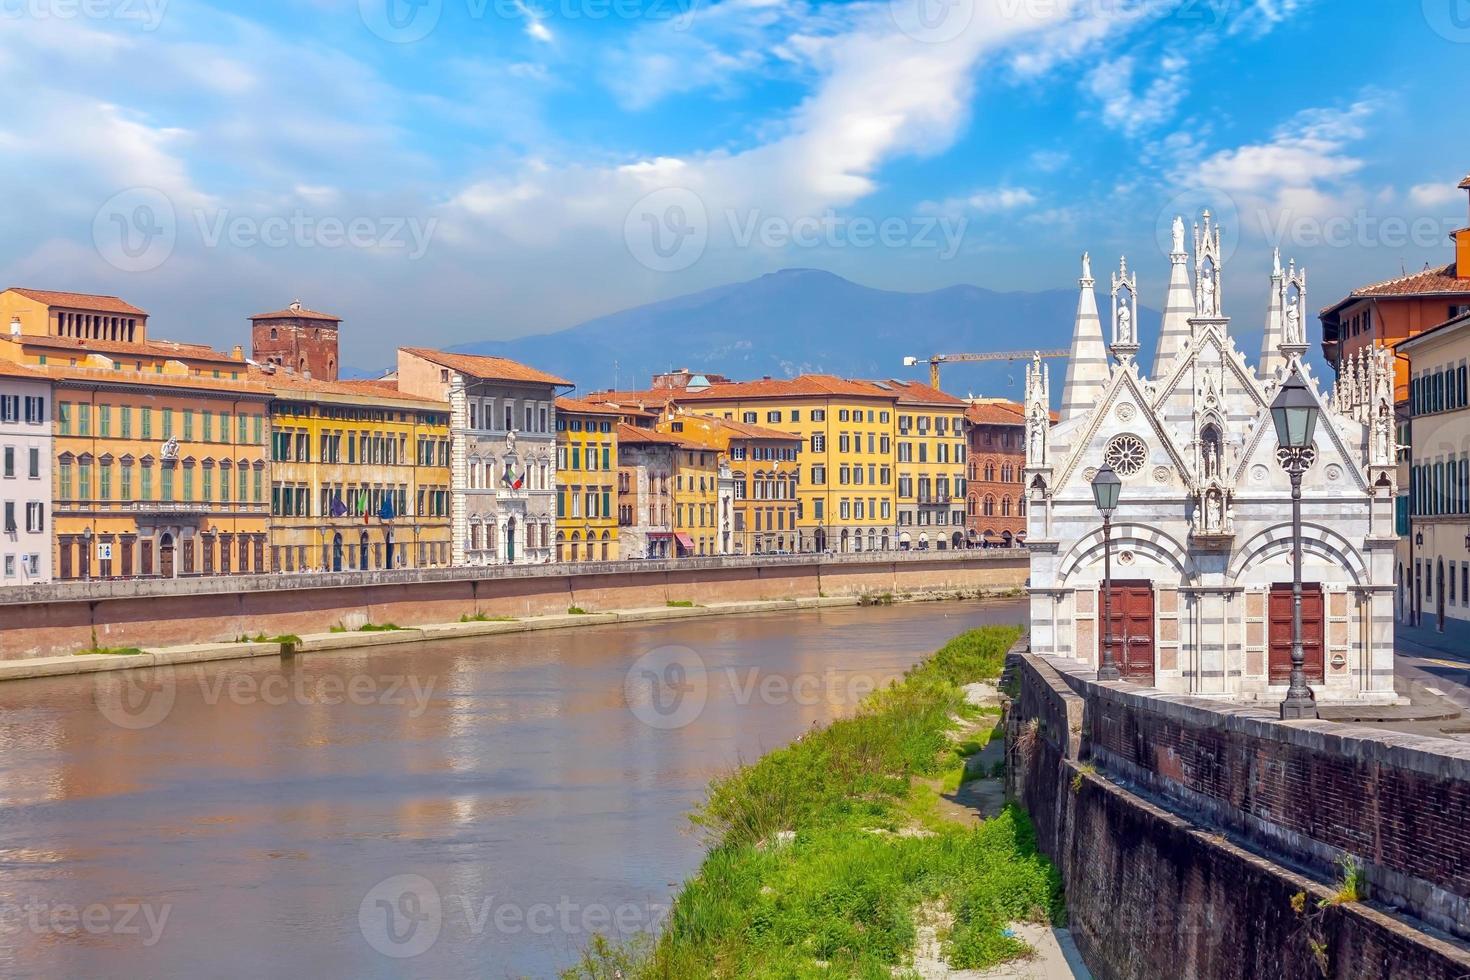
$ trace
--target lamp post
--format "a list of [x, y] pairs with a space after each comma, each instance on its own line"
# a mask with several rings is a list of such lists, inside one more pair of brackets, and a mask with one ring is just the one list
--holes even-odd
[[93, 558], [92, 546], [94, 538], [94, 530], [89, 526], [82, 531], [84, 554], [83, 568], [84, 566], [84, 580], [90, 583], [91, 573], [91, 565]]
[[1306, 683], [1302, 631], [1302, 569], [1301, 488], [1302, 476], [1314, 461], [1313, 436], [1318, 414], [1318, 404], [1298, 372], [1294, 370], [1283, 384], [1271, 406], [1271, 413], [1278, 440], [1277, 459], [1291, 478], [1293, 540], [1292, 553], [1293, 574], [1291, 671], [1288, 691], [1280, 707], [1281, 719], [1314, 718], [1318, 716], [1314, 695]]
[[1115, 639], [1112, 633], [1110, 556], [1111, 518], [1118, 503], [1121, 486], [1121, 480], [1110, 465], [1105, 464], [1094, 476], [1091, 485], [1095, 503], [1103, 518], [1104, 554], [1104, 581], [1103, 596], [1104, 604], [1103, 657], [1097, 676], [1100, 681], [1118, 680], [1121, 676], [1114, 660], [1113, 649]]

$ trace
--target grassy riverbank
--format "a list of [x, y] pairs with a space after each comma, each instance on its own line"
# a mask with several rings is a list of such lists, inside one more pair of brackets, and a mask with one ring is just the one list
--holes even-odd
[[961, 783], [967, 757], [994, 736], [996, 709], [976, 708], [965, 700], [964, 684], [998, 677], [1007, 650], [1020, 633], [1014, 628], [987, 627], [963, 634], [864, 704], [860, 710], [714, 782], [694, 822], [710, 838], [711, 850], [697, 875], [683, 887], [662, 935], [649, 944], [618, 948], [596, 942], [579, 966], [564, 975], [571, 978], [820, 977], [890, 978], [913, 969], [915, 947], [924, 931], [937, 935], [944, 960], [953, 968], [985, 967], [1029, 952], [1006, 928], [1018, 920], [1048, 921], [1062, 914], [1057, 874], [1036, 850], [1029, 820], [1013, 807], [980, 824], [955, 818], [940, 807], [940, 795]]

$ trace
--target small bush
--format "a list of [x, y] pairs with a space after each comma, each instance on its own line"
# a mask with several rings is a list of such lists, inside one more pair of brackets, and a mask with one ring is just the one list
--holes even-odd
[[573, 605], [569, 607], [567, 611], [569, 615], [586, 615], [588, 614], [586, 610], [578, 606]]
[[404, 628], [392, 623], [377, 624], [367, 623], [357, 629], [361, 632], [379, 632], [398, 631]]
[[691, 600], [668, 600], [665, 604], [669, 607], [678, 608], [693, 608], [696, 604]]
[[136, 656], [142, 654], [142, 650], [136, 647], [102, 647], [94, 646], [90, 648], [78, 651], [76, 655], [102, 655], [125, 656]]

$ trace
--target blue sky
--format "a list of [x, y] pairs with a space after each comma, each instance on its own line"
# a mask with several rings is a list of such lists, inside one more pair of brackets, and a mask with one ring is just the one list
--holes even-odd
[[0, 282], [121, 294], [153, 312], [156, 333], [226, 345], [243, 340], [246, 316], [298, 299], [347, 319], [345, 364], [376, 367], [403, 341], [444, 345], [557, 329], [606, 312], [791, 266], [821, 267], [874, 286], [916, 291], [965, 282], [1002, 289], [1073, 287], [1084, 248], [1102, 272], [1127, 252], [1147, 304], [1160, 307], [1168, 268], [1158, 241], [1173, 214], [1211, 205], [1227, 225], [1226, 306], [1245, 332], [1259, 331], [1272, 245], [1309, 267], [1311, 305], [1325, 305], [1354, 285], [1448, 259], [1446, 232], [1466, 223], [1466, 197], [1453, 186], [1470, 168], [1470, 0], [869, 0], [833, 4], [753, 0], [298, 0], [232, 7], [180, 0], [0, 0], [0, 219]]

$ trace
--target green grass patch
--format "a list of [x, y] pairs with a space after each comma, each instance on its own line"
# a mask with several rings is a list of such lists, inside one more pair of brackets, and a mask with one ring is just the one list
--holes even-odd
[[695, 607], [695, 603], [691, 600], [669, 600], [665, 603], [668, 607], [679, 608], [691, 608]]
[[[1016, 920], [1058, 921], [1063, 916], [1059, 875], [1038, 851], [1028, 817], [1013, 807], [978, 825], [965, 826], [937, 816], [938, 790], [962, 780], [965, 763], [993, 734], [986, 730], [956, 745], [950, 738], [954, 717], [973, 719], [984, 713], [965, 702], [962, 684], [997, 677], [1018, 629], [989, 627], [963, 634], [889, 687], [873, 695], [856, 712], [713, 782], [706, 800], [691, 818], [712, 846], [704, 864], [679, 894], [663, 932], [655, 942], [618, 946], [596, 941], [565, 978], [757, 977], [890, 977], [910, 964], [917, 931], [916, 908], [939, 903], [954, 917], [943, 939], [946, 955], [954, 968], [983, 968], [1026, 953], [1026, 945], [1003, 932]], [[782, 831], [795, 831], [794, 842], [772, 847]]]
[[142, 650], [136, 647], [93, 647], [77, 651], [76, 655], [103, 655], [126, 656], [137, 656], [142, 654]]
[[569, 606], [567, 611], [569, 615], [588, 615], [587, 610], [584, 609], [578, 606]]
[[377, 624], [367, 623], [357, 628], [359, 632], [380, 632], [399, 631], [405, 628], [392, 623]]
[[472, 615], [463, 613], [458, 621], [462, 623], [479, 622], [511, 622], [515, 621], [515, 616], [499, 615], [492, 616], [482, 612], [478, 612]]
[[299, 636], [292, 634], [281, 634], [269, 636], [261, 632], [252, 637], [243, 635], [237, 638], [236, 642], [243, 643], [270, 643], [285, 646], [299, 646], [302, 642]]

